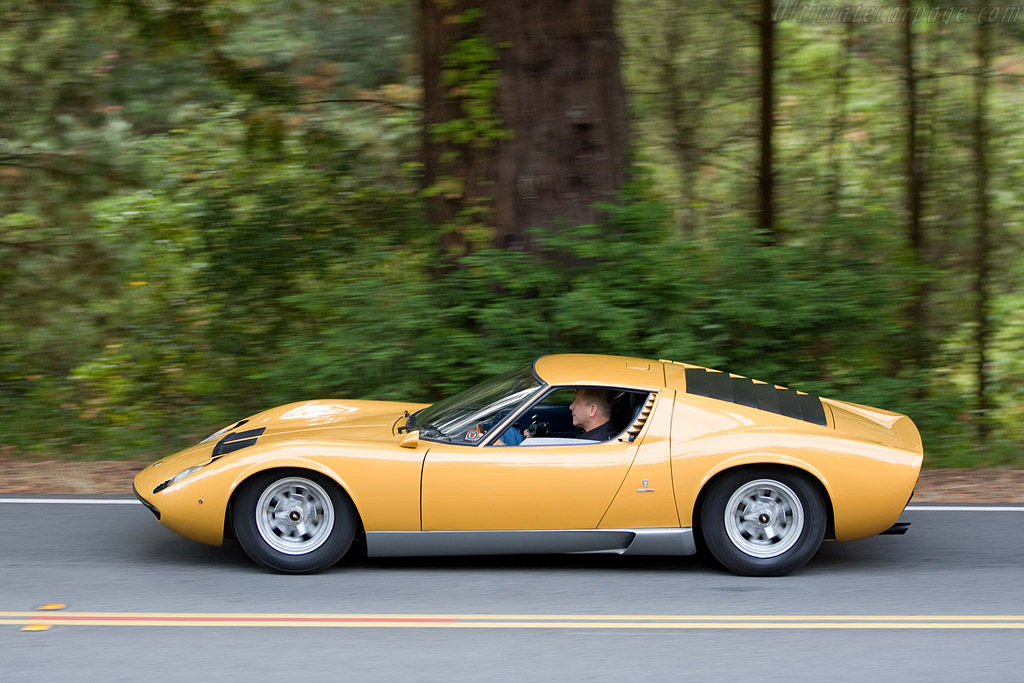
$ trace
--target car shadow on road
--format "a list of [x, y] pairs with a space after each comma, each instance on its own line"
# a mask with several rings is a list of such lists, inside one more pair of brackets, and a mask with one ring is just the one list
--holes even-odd
[[126, 559], [143, 564], [177, 567], [198, 567], [241, 568], [253, 569], [255, 566], [242, 550], [236, 540], [228, 539], [219, 547], [201, 544], [176, 536], [166, 534], [158, 536], [148, 536], [125, 551]]
[[820, 572], [832, 574], [851, 572], [862, 574], [866, 571], [877, 570], [891, 570], [894, 566], [909, 569], [926, 566], [930, 561], [927, 556], [915, 553], [906, 540], [896, 536], [888, 537], [873, 537], [856, 541], [823, 543], [816, 556], [811, 559], [802, 571]]
[[677, 574], [681, 571], [706, 571], [712, 566], [697, 556], [672, 557], [662, 556], [625, 556], [609, 553], [449, 556], [427, 557], [405, 557], [371, 558], [366, 555], [365, 545], [356, 544], [350, 553], [335, 569], [346, 567], [351, 568], [384, 569], [391, 571], [449, 570], [454, 571], [485, 571], [489, 570], [512, 571], [520, 570], [529, 571], [556, 569], [586, 571], [606, 571], [611, 570], [636, 571], [652, 573], [667, 572]]
[[[638, 572], [652, 575], [660, 573], [703, 575], [729, 574], [704, 555], [676, 557], [662, 556], [625, 556], [608, 553], [413, 557], [372, 558], [367, 556], [365, 544], [357, 541], [340, 563], [328, 571], [333, 573], [357, 570], [383, 570], [402, 573], [428, 570], [460, 572], [566, 570], [588, 572]], [[139, 563], [174, 567], [215, 568], [248, 571], [261, 571], [246, 555], [236, 540], [227, 538], [221, 547], [203, 545], [168, 533], [144, 533], [131, 543], [121, 546], [123, 559]], [[902, 538], [892, 537], [841, 543], [826, 542], [806, 566], [797, 570], [798, 574], [836, 574], [891, 569], [894, 565], [907, 569], [926, 566], [930, 561], [926, 554], [913, 552]]]

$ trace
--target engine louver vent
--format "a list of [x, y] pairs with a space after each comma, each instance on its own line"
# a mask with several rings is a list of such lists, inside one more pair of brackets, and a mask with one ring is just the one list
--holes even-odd
[[640, 432], [652, 412], [656, 394], [650, 393], [644, 405], [633, 422], [626, 430], [628, 435], [629, 441], [634, 441], [637, 436]]
[[728, 373], [700, 368], [686, 368], [685, 373], [687, 393], [702, 396], [755, 408], [820, 425], [827, 426], [826, 416], [820, 398], [810, 394], [761, 382], [756, 382], [746, 377], [732, 376]]

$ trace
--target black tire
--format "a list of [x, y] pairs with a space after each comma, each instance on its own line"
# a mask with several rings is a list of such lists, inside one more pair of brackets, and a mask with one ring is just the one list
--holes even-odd
[[270, 472], [254, 476], [243, 484], [232, 506], [232, 520], [239, 543], [250, 558], [259, 565], [277, 572], [291, 574], [314, 573], [329, 568], [338, 562], [350, 548], [358, 526], [356, 510], [350, 499], [336, 483], [318, 474], [300, 470]]
[[725, 568], [737, 574], [749, 576], [778, 576], [787, 574], [804, 565], [817, 551], [824, 537], [827, 521], [824, 500], [817, 486], [805, 476], [794, 471], [760, 468], [745, 468], [728, 473], [714, 482], [703, 502], [701, 510], [701, 536], [714, 559]]

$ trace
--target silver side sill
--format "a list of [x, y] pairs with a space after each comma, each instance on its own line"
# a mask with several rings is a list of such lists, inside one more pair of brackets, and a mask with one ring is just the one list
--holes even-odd
[[579, 553], [609, 553], [625, 555], [693, 555], [696, 551], [692, 528], [658, 528], [650, 529], [509, 530], [487, 531], [379, 531], [366, 533], [367, 551], [369, 557], [432, 556]]

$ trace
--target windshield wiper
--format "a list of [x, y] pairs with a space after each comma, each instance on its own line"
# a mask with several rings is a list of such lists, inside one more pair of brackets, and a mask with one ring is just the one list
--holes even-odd
[[447, 435], [439, 429], [433, 424], [416, 425], [416, 417], [422, 411], [417, 411], [411, 414], [405, 411], [406, 423], [402, 426], [397, 428], [397, 433], [407, 433], [415, 430], [419, 430], [422, 437], [427, 438], [443, 439], [447, 441], [451, 441], [451, 437]]
[[415, 418], [421, 411], [417, 411], [411, 414], [405, 409], [404, 414], [406, 420], [405, 424], [397, 428], [396, 433], [400, 434], [404, 432], [409, 432], [415, 429]]
[[426, 424], [418, 427], [421, 437], [428, 438], [440, 438], [451, 442], [451, 437], [450, 437], [440, 430], [434, 425], [430, 424]]

